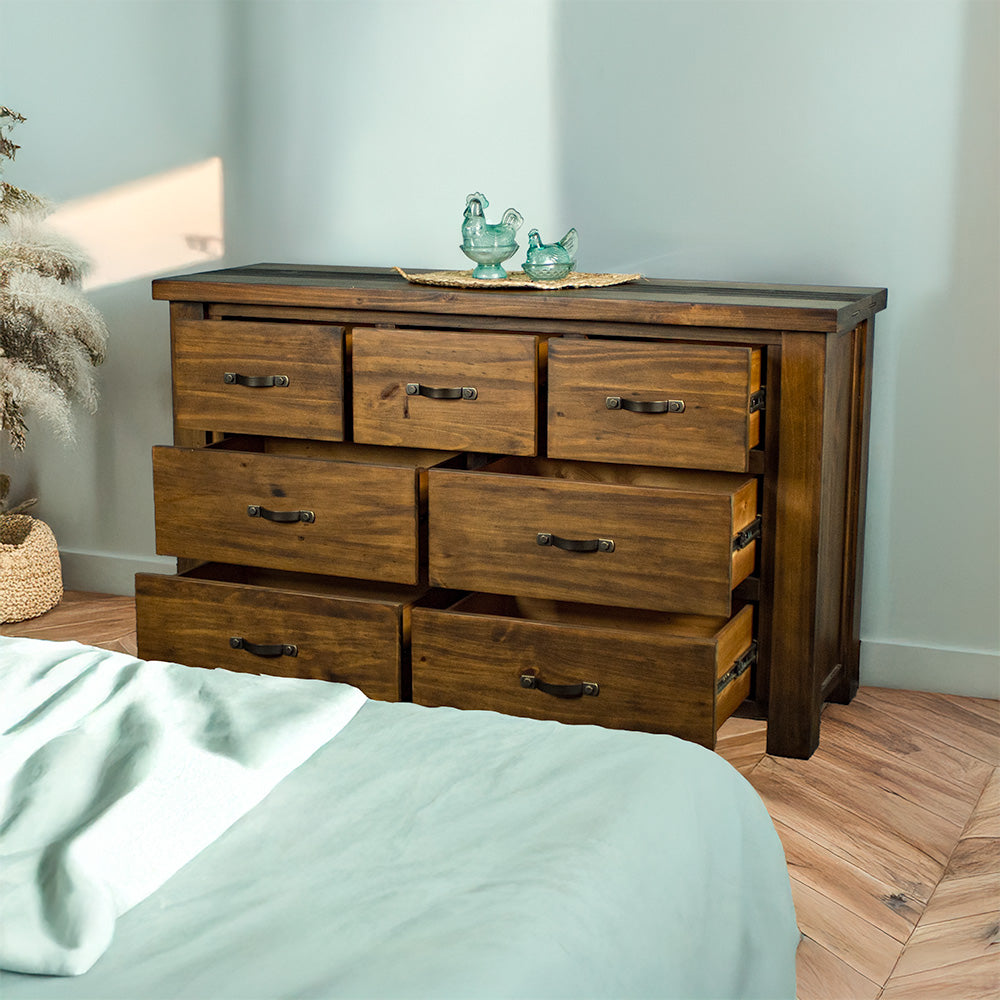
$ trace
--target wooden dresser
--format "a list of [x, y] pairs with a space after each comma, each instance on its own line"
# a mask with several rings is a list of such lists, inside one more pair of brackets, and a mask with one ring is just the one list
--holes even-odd
[[603, 289], [543, 292], [444, 289], [410, 284], [390, 270], [264, 264], [156, 280], [152, 295], [170, 302], [175, 442], [152, 452], [157, 552], [179, 557], [177, 576], [141, 574], [136, 579], [139, 655], [201, 666], [326, 678], [356, 684], [372, 697], [671, 733], [712, 746], [721, 723], [746, 700], [767, 716], [769, 753], [806, 758], [817, 746], [822, 702], [851, 700], [858, 684], [859, 612], [874, 314], [886, 306], [885, 289], [740, 285], [649, 280]]

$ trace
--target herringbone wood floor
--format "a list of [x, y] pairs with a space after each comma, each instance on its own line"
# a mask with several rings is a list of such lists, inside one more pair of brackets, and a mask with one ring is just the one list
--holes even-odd
[[[799, 1000], [970, 1000], [1000, 997], [1000, 709], [995, 701], [864, 687], [851, 705], [826, 707], [819, 750], [806, 762], [766, 756], [764, 722], [732, 718], [722, 730], [717, 751], [745, 774], [764, 800], [785, 848], [802, 939], [798, 955]], [[129, 598], [69, 592], [56, 609], [32, 621], [0, 628], [0, 633], [58, 640], [70, 639], [135, 654], [134, 602]]]

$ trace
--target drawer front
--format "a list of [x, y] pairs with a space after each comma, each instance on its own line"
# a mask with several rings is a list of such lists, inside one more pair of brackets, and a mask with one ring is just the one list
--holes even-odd
[[749, 348], [552, 339], [549, 343], [548, 453], [550, 457], [743, 472], [748, 470], [748, 450], [760, 442], [760, 412], [751, 412], [751, 395], [760, 389], [761, 351]]
[[200, 667], [321, 679], [355, 685], [371, 698], [394, 700], [401, 699], [402, 627], [407, 600], [352, 595], [351, 590], [314, 594], [279, 589], [282, 581], [271, 579], [272, 586], [255, 586], [231, 581], [139, 574], [136, 578], [136, 606], [138, 653], [143, 659], [160, 659]]
[[531, 336], [359, 329], [352, 334], [354, 440], [374, 444], [533, 455], [537, 449], [537, 338]]
[[672, 734], [713, 747], [717, 729], [749, 692], [750, 669], [718, 686], [739, 656], [751, 648], [752, 608], [744, 607], [731, 619], [702, 619], [700, 627], [690, 628], [690, 620], [675, 628], [670, 622], [679, 616], [637, 616], [611, 609], [578, 606], [575, 614], [548, 618], [544, 609], [525, 615], [523, 602], [478, 594], [450, 610], [414, 609], [412, 629], [413, 700], [421, 704], [485, 709], [534, 718]]
[[[413, 584], [419, 579], [419, 469], [228, 450], [154, 447], [153, 455], [156, 543], [161, 554], [280, 569]], [[302, 511], [307, 519], [289, 520]]]
[[[516, 460], [501, 461], [476, 472], [432, 470], [429, 476], [429, 574], [431, 582], [442, 587], [709, 615], [730, 615], [732, 589], [754, 568], [755, 541], [734, 551], [734, 535], [755, 519], [756, 480], [738, 475], [691, 473], [690, 489], [682, 471], [663, 476], [666, 485], [626, 485], [553, 478], [560, 473], [578, 471], [573, 463], [535, 463], [532, 468], [552, 469], [552, 476], [518, 475]], [[579, 465], [579, 475], [587, 475], [595, 466]]]
[[177, 320], [172, 326], [175, 417], [178, 427], [236, 433], [276, 434], [336, 441], [344, 439], [344, 331], [334, 326], [243, 321]]

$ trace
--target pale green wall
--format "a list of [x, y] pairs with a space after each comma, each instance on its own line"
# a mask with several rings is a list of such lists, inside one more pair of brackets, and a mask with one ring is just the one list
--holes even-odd
[[[227, 264], [257, 260], [460, 267], [456, 231], [466, 192], [483, 189], [498, 211], [513, 203], [545, 236], [580, 229], [582, 267], [673, 277], [886, 285], [890, 308], [878, 317], [863, 624], [863, 681], [997, 696], [1000, 691], [1000, 385], [998, 313], [998, 5], [989, 0], [818, 0], [479, 2], [471, 0], [271, 0], [175, 2], [0, 0], [0, 99], [31, 117], [11, 180], [62, 201], [218, 154], [225, 163]], [[127, 590], [132, 570], [154, 563], [148, 448], [170, 436], [165, 305], [150, 303], [147, 277], [93, 293], [113, 329], [99, 416], [82, 419], [79, 445], [68, 451], [36, 434], [15, 471], [43, 496], [41, 512], [58, 532], [70, 586]]]

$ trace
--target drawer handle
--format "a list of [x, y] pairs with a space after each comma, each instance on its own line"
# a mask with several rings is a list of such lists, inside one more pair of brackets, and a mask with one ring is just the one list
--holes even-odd
[[297, 656], [298, 650], [295, 644], [256, 644], [240, 636], [232, 636], [229, 641], [232, 649], [241, 649], [260, 657]]
[[258, 505], [248, 505], [247, 510], [248, 517], [259, 517], [273, 522], [286, 523], [294, 523], [298, 522], [309, 523], [314, 523], [315, 515], [313, 511], [306, 510], [286, 511], [273, 511]]
[[228, 372], [223, 375], [224, 384], [237, 385], [254, 388], [261, 387], [288, 387], [290, 378], [286, 375], [267, 375], [249, 376], [232, 372]]
[[537, 545], [542, 546], [552, 546], [566, 551], [581, 552], [613, 552], [616, 546], [612, 539], [601, 538], [585, 540], [567, 539], [547, 532], [539, 532], [536, 537]]
[[643, 401], [630, 399], [619, 396], [607, 396], [605, 402], [608, 410], [624, 410], [641, 413], [679, 413], [685, 411], [685, 404], [683, 400], [672, 399], [653, 401]]
[[405, 389], [407, 395], [418, 395], [435, 399], [456, 399], [475, 400], [478, 395], [477, 389], [473, 387], [436, 388], [416, 383], [407, 383]]
[[555, 697], [567, 699], [585, 696], [597, 696], [599, 692], [599, 685], [595, 682], [584, 682], [562, 685], [545, 682], [535, 674], [525, 673], [520, 675], [520, 683], [523, 688], [535, 689]]

